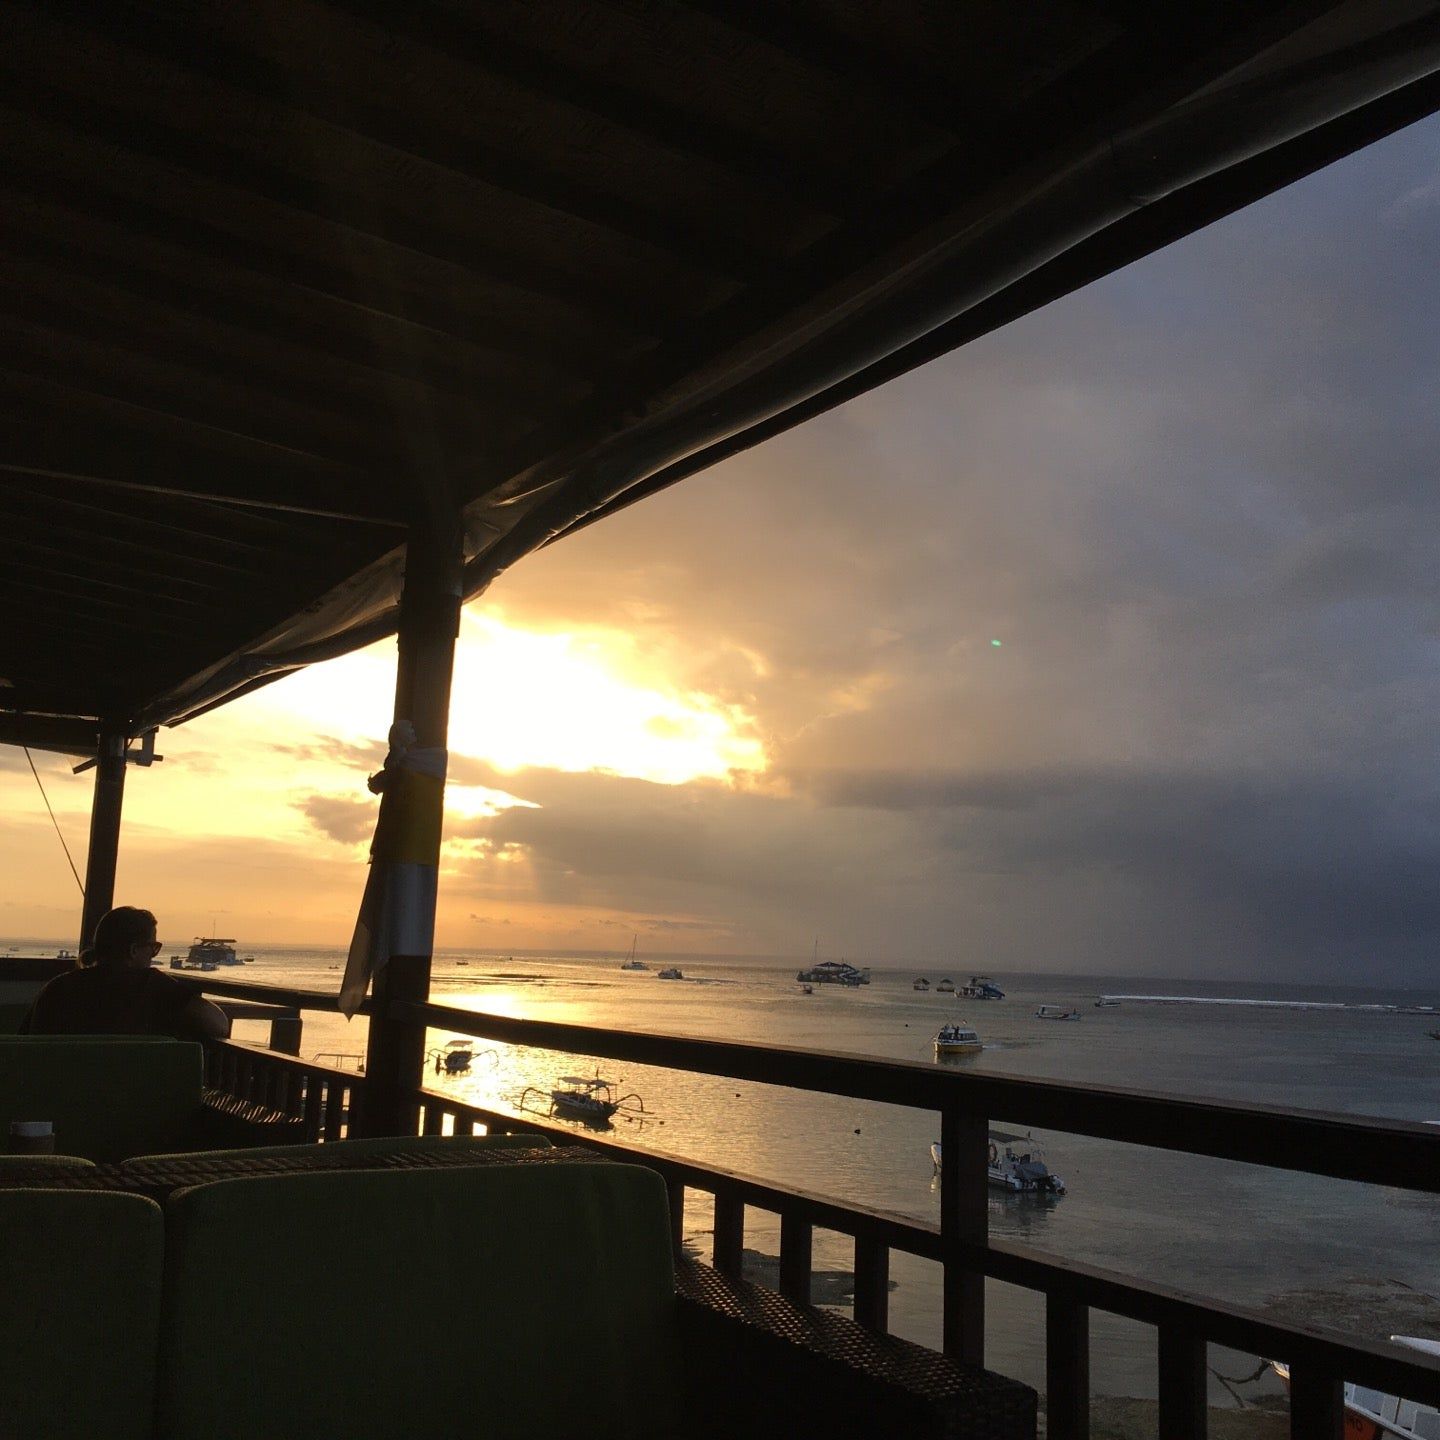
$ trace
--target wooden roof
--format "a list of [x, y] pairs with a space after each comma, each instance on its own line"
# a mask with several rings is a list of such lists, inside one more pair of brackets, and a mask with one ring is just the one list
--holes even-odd
[[398, 544], [423, 497], [451, 496], [468, 510], [471, 592], [529, 550], [1028, 310], [1437, 107], [1435, 6], [1415, 3], [1147, 5], [1126, 0], [1016, 5], [997, 0], [258, 0], [83, 4], [4, 4], [0, 76], [0, 739], [88, 750], [99, 719], [136, 729], [174, 719], [393, 628]]

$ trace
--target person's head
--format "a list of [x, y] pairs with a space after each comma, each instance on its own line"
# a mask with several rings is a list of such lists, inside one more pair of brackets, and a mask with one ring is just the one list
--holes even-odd
[[109, 911], [98, 920], [90, 949], [91, 963], [97, 967], [122, 968], [143, 968], [148, 966], [161, 947], [157, 937], [157, 920], [151, 912], [136, 907], [120, 906]]

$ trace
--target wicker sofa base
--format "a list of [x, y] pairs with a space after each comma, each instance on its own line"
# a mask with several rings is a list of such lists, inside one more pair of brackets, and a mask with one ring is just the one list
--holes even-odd
[[690, 1404], [696, 1435], [823, 1435], [825, 1439], [924, 1435], [927, 1440], [1035, 1440], [1037, 1397], [1031, 1388], [989, 1371], [962, 1364], [911, 1342], [870, 1332], [841, 1315], [793, 1303], [774, 1292], [726, 1276], [686, 1258], [676, 1268]]

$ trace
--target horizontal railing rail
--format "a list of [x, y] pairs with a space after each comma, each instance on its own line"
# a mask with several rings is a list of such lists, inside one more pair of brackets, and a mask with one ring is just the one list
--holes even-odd
[[1440, 1127], [1382, 1119], [1364, 1119], [1306, 1110], [1201, 1100], [1068, 1082], [945, 1070], [922, 1063], [748, 1043], [686, 1038], [492, 1015], [432, 1003], [395, 1007], [397, 1017], [472, 1036], [937, 1111], [957, 1106], [968, 1112], [1027, 1125], [1127, 1143], [1403, 1189], [1440, 1192]]
[[[747, 1207], [780, 1216], [780, 1289], [795, 1299], [809, 1300], [814, 1230], [842, 1233], [855, 1242], [855, 1319], [882, 1332], [888, 1328], [888, 1275], [892, 1251], [940, 1262], [943, 1268], [944, 1349], [964, 1359], [984, 1363], [984, 1277], [1020, 1286], [1046, 1296], [1047, 1424], [1051, 1440], [1083, 1440], [1089, 1433], [1089, 1315], [1092, 1308], [1156, 1326], [1158, 1332], [1160, 1429], [1168, 1440], [1202, 1440], [1206, 1432], [1206, 1345], [1214, 1343], [1289, 1362], [1292, 1436], [1299, 1440], [1340, 1440], [1343, 1430], [1342, 1379], [1440, 1407], [1440, 1364], [1404, 1347], [1276, 1320], [1258, 1312], [988, 1238], [985, 1150], [990, 1119], [1201, 1156], [1412, 1191], [1440, 1194], [1440, 1128], [1407, 1122], [1164, 1095], [1070, 1082], [948, 1071], [913, 1062], [506, 1017], [435, 1003], [395, 1002], [383, 1018], [421, 1033], [427, 1027], [484, 1039], [938, 1111], [942, 1138], [942, 1222], [934, 1226], [658, 1152], [581, 1134], [539, 1116], [489, 1110], [417, 1088], [406, 1095], [423, 1132], [440, 1134], [447, 1119], [455, 1128], [536, 1131], [648, 1164], [666, 1176], [678, 1244], [687, 1187], [714, 1196], [713, 1262], [731, 1274], [741, 1269]], [[208, 978], [197, 985], [208, 992], [335, 1010], [334, 996]], [[353, 1074], [337, 1072], [355, 1088], [365, 1083]]]

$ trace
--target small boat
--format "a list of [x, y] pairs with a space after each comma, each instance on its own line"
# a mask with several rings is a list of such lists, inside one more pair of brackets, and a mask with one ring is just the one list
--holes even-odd
[[1118, 1007], [1121, 1003], [1119, 999], [1108, 996], [1100, 996], [1095, 999], [1094, 1004], [1095, 1008]]
[[[1048, 1169], [1041, 1146], [1032, 1136], [994, 1130], [990, 1130], [987, 1160], [987, 1179], [990, 1186], [1015, 1194], [1059, 1197], [1066, 1193], [1066, 1186], [1062, 1178]], [[934, 1171], [940, 1173], [942, 1166], [942, 1142], [936, 1141], [930, 1148]]]
[[243, 957], [242, 963], [248, 964], [255, 963], [255, 957], [251, 956]]
[[[461, 1039], [450, 1040], [442, 1049], [432, 1049], [427, 1057], [433, 1059], [435, 1073], [454, 1076], [469, 1073], [476, 1051], [473, 1039]], [[498, 1063], [498, 1053], [492, 1050], [480, 1053], [488, 1054]]]
[[829, 983], [852, 987], [870, 984], [869, 968], [861, 969], [841, 961], [827, 961], [818, 963], [797, 973], [797, 980], [802, 983]]
[[623, 971], [649, 971], [649, 965], [638, 959], [636, 952], [638, 940], [638, 934], [632, 940], [632, 946], [627, 960], [618, 967]]
[[[629, 1100], [634, 1100], [639, 1111], [644, 1112], [643, 1102], [637, 1093], [616, 1098], [612, 1095], [615, 1083], [597, 1077], [562, 1076], [556, 1087], [548, 1092], [549, 1114], [579, 1121], [595, 1128], [609, 1128], [612, 1116]], [[527, 1096], [543, 1093], [533, 1087], [527, 1087], [520, 1097], [520, 1108], [525, 1109]]]
[[243, 963], [236, 955], [234, 939], [217, 937], [196, 937], [188, 952], [186, 965], [178, 968], [210, 969]]
[[657, 978], [664, 980], [684, 980], [683, 972], [677, 967], [668, 967], [657, 972]]
[[921, 977], [914, 980], [912, 988], [917, 991], [928, 991], [930, 988], [930, 984], [927, 978]]
[[55, 957], [57, 961], [70, 962], [72, 965], [75, 961], [75, 955], [67, 949], [62, 948], [57, 952]]
[[969, 982], [959, 991], [964, 998], [979, 1000], [999, 1000], [1005, 998], [1004, 992], [987, 975], [972, 975]]
[[[1440, 1410], [1347, 1381], [1343, 1386], [1344, 1434], [1347, 1440], [1393, 1440], [1397, 1436], [1408, 1440], [1440, 1440]], [[1414, 1349], [1440, 1359], [1440, 1341], [1392, 1334], [1392, 1343]], [[1289, 1391], [1291, 1367], [1283, 1362], [1272, 1361], [1269, 1366]]]
[[800, 986], [800, 993], [803, 995], [813, 995], [813, 986], [807, 983]]
[[1042, 1004], [1035, 1012], [1035, 1018], [1043, 1020], [1078, 1021], [1083, 1017], [1079, 1009], [1060, 1006]]
[[936, 988], [937, 993], [954, 994], [956, 988], [952, 980], [945, 976], [937, 985]]
[[956, 1024], [946, 1024], [940, 1030], [935, 1039], [934, 1045], [936, 1057], [975, 1054], [983, 1050], [983, 1043], [974, 1029]]

